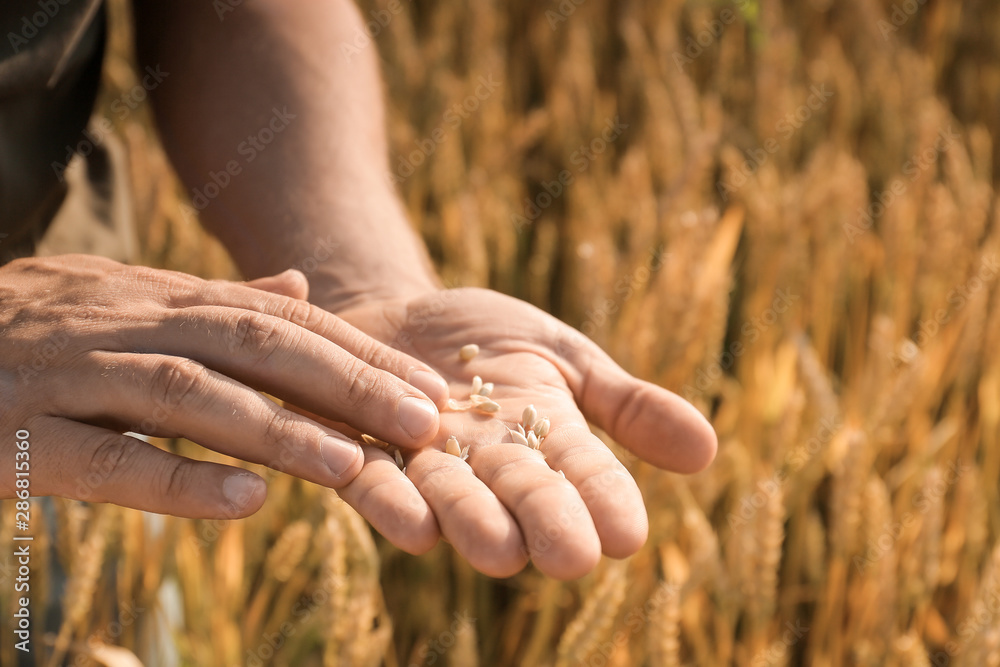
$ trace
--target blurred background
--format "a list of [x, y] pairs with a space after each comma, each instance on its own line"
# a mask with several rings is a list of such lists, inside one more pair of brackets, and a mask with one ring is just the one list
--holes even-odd
[[[50, 664], [97, 665], [609, 665], [1000, 665], [1000, 358], [1000, 239], [1000, 5], [990, 0], [656, 0], [439, 1], [416, 4], [363, 0], [368, 29], [358, 43], [381, 52], [387, 89], [394, 180], [447, 285], [490, 286], [543, 307], [593, 337], [630, 372], [679, 392], [711, 418], [721, 440], [718, 460], [704, 473], [686, 478], [650, 469], [609, 442], [639, 480], [651, 518], [647, 547], [628, 561], [604, 561], [593, 576], [562, 584], [529, 569], [509, 580], [491, 580], [470, 570], [445, 543], [420, 559], [395, 551], [331, 492], [269, 472], [270, 498], [257, 516], [238, 522], [190, 521], [59, 500], [47, 504], [48, 546], [35, 600], [48, 600]], [[239, 278], [221, 245], [201, 231], [163, 155], [146, 105], [111, 109], [136, 90], [127, 2], [112, 3], [113, 38], [98, 115], [115, 123], [113, 138], [128, 163], [126, 207], [140, 223], [130, 260], [213, 278]], [[201, 458], [216, 457], [185, 442], [162, 443]], [[0, 664], [18, 664], [12, 645], [0, 643]], [[0, 604], [13, 604], [5, 585]]]

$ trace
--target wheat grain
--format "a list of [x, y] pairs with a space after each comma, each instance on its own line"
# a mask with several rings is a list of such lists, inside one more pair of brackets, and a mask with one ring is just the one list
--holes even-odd
[[364, 443], [385, 450], [387, 450], [390, 446], [387, 442], [374, 437], [368, 434], [362, 434], [361, 438]]
[[487, 400], [474, 406], [474, 409], [483, 413], [490, 414], [494, 414], [500, 410], [501, 406], [497, 402], [487, 399]]
[[487, 403], [492, 402], [492, 399], [486, 396], [479, 394], [472, 394], [469, 399], [469, 403], [473, 408], [481, 406]]
[[535, 422], [538, 416], [535, 407], [532, 405], [528, 405], [522, 412], [521, 422], [526, 429], [530, 429]]
[[[447, 283], [499, 288], [586, 328], [619, 364], [643, 379], [683, 391], [711, 419], [722, 444], [717, 464], [695, 478], [663, 477], [640, 465], [632, 470], [649, 506], [651, 548], [677, 541], [693, 563], [678, 621], [683, 665], [755, 664], [758, 648], [778, 646], [775, 664], [926, 664], [925, 649], [940, 652], [966, 619], [978, 627], [977, 591], [993, 600], [986, 561], [997, 533], [993, 498], [1000, 468], [1000, 367], [989, 351], [1000, 348], [1000, 292], [996, 278], [967, 283], [1000, 240], [1000, 200], [997, 195], [1000, 72], [993, 46], [1000, 29], [1000, 6], [986, 1], [965, 12], [959, 3], [939, 3], [886, 38], [879, 31], [890, 3], [856, 0], [833, 21], [816, 20], [772, 2], [750, 3], [694, 62], [680, 66], [689, 29], [701, 26], [708, 8], [692, 2], [629, 3], [589, 0], [564, 22], [528, 3], [442, 3], [394, 15], [376, 49], [385, 63], [388, 139], [394, 163], [443, 127], [447, 136], [397, 188]], [[383, 586], [399, 630], [388, 644], [389, 617], [379, 611], [381, 592], [355, 517], [336, 516], [341, 539], [312, 550], [272, 600], [274, 624], [240, 630], [246, 616], [239, 603], [268, 585], [267, 548], [290, 521], [308, 517], [321, 491], [281, 475], [270, 479], [270, 501], [250, 519], [224, 525], [122, 513], [126, 545], [116, 559], [113, 592], [95, 594], [73, 643], [101, 636], [121, 599], [157, 604], [114, 642], [143, 648], [149, 636], [163, 635], [181, 664], [244, 664], [248, 650], [287, 618], [295, 627], [273, 662], [339, 665], [471, 664], [476, 640], [483, 664], [551, 665], [578, 586], [518, 576], [516, 590], [480, 577], [448, 549], [386, 564]], [[178, 184], [141, 107], [115, 128], [126, 147], [139, 236], [139, 263], [185, 271], [206, 278], [239, 278], [225, 249], [183, 215]], [[720, 540], [730, 556], [748, 555], [752, 580], [764, 558], [764, 504], [756, 503], [744, 526], [731, 527], [723, 508], [733, 493], [760, 502], [761, 471], [780, 471], [788, 520], [775, 611], [764, 629], [751, 620], [749, 601], [719, 562]], [[590, 144], [619, 113], [628, 130], [586, 165], [542, 213], [516, 229], [509, 222], [539, 201], [540, 182], [575, 166], [573, 150]], [[974, 466], [942, 500], [941, 565], [934, 565], [937, 518], [913, 511], [923, 471], [959, 457]], [[125, 0], [109, 1], [109, 34], [106, 102], [134, 86]], [[645, 636], [674, 650], [671, 622], [659, 620], [578, 659], [575, 664], [639, 665]], [[59, 558], [74, 577], [91, 509], [57, 500]], [[781, 140], [781, 151], [747, 171], [747, 148], [766, 145], [789, 111], [809, 102], [812, 86], [835, 93]], [[844, 422], [863, 425], [871, 450], [863, 464], [841, 466], [844, 437], [823, 433]], [[442, 125], [442, 114], [473, 93], [486, 73], [503, 83], [455, 128]], [[433, 643], [454, 605], [482, 619], [449, 650]], [[979, 666], [995, 660], [996, 633], [987, 626], [949, 662]], [[648, 548], [633, 560], [628, 592], [639, 605], [657, 586]], [[171, 578], [178, 580], [182, 611], [161, 630], [158, 591]], [[799, 373], [784, 374], [783, 348], [800, 339], [810, 349]], [[292, 616], [294, 602], [314, 599], [317, 590], [330, 593], [329, 613]], [[478, 345], [449, 351], [451, 365], [472, 372]], [[780, 639], [800, 615], [810, 631], [792, 647]], [[943, 422], [959, 424], [954, 437], [935, 448], [930, 432]], [[39, 601], [59, 594], [38, 560]], [[788, 456], [787, 444], [811, 441], [809, 465]], [[885, 539], [908, 516], [927, 526], [893, 539]], [[778, 399], [796, 391], [807, 397], [800, 413]], [[0, 642], [0, 664], [17, 664], [12, 642]], [[777, 289], [792, 294], [792, 303], [772, 310]], [[10, 544], [13, 521], [0, 522], [0, 542]], [[538, 422], [511, 427], [526, 439]], [[863, 537], [848, 537], [859, 512]], [[0, 607], [10, 608], [10, 587], [0, 591]], [[471, 401], [459, 400], [445, 409], [472, 410]], [[380, 9], [363, 0], [361, 15]], [[504, 322], [503, 335], [524, 323]]]
[[534, 432], [529, 432], [526, 438], [527, 445], [534, 450], [538, 450], [540, 446], [540, 443], [538, 438]]
[[462, 451], [458, 439], [454, 436], [450, 436], [446, 442], [446, 452], [457, 457], [461, 457]]

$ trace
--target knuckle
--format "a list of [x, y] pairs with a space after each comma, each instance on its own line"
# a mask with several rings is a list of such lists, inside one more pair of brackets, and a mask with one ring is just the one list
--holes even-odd
[[240, 314], [235, 321], [229, 333], [233, 351], [247, 354], [261, 361], [267, 360], [281, 345], [284, 337], [281, 325], [281, 320], [250, 311]]
[[134, 289], [137, 293], [146, 295], [153, 300], [168, 303], [171, 296], [178, 294], [184, 281], [179, 274], [169, 271], [142, 266], [134, 266], [129, 268], [120, 275], [119, 279], [126, 288]]
[[289, 298], [283, 304], [278, 311], [281, 318], [297, 326], [308, 329], [312, 329], [319, 320], [321, 316], [318, 308], [305, 301]]
[[268, 466], [274, 469], [282, 470], [299, 454], [291, 444], [295, 442], [291, 435], [291, 419], [276, 410], [267, 417], [262, 436], [264, 441], [268, 446], [268, 451], [272, 452], [274, 457], [272, 461], [267, 462]]
[[197, 391], [205, 376], [206, 370], [204, 366], [197, 362], [189, 359], [169, 359], [161, 362], [154, 372], [150, 384], [153, 401], [158, 405], [177, 406], [189, 401]]
[[199, 279], [184, 273], [144, 266], [130, 266], [127, 271], [130, 279], [143, 288], [153, 288], [153, 294], [162, 293], [170, 294], [190, 290], [194, 282], [204, 282]]
[[377, 374], [364, 362], [356, 358], [348, 362], [345, 374], [346, 383], [344, 389], [346, 401], [352, 406], [363, 406], [372, 403], [380, 394], [382, 390], [382, 381]]
[[368, 360], [368, 364], [376, 368], [391, 369], [399, 367], [398, 359], [395, 352], [392, 349], [378, 341], [373, 340], [365, 342], [362, 354], [363, 358]]
[[[438, 463], [428, 466], [423, 473], [420, 483], [421, 494], [430, 494], [448, 489], [452, 480], [455, 471], [452, 466]], [[453, 503], [461, 499], [459, 494], [454, 494], [449, 497], [446, 493], [440, 494], [448, 499]]]
[[195, 462], [183, 460], [171, 461], [169, 465], [160, 478], [162, 485], [160, 495], [170, 500], [181, 499], [187, 495], [194, 481]]
[[125, 436], [115, 435], [110, 437], [105, 437], [94, 447], [87, 465], [88, 474], [86, 478], [89, 493], [94, 493], [110, 478], [119, 476], [129, 469], [131, 462], [138, 450], [136, 442]]

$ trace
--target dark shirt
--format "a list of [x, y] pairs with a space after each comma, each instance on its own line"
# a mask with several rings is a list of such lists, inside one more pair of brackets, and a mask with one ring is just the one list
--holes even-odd
[[0, 264], [31, 253], [67, 194], [62, 172], [75, 151], [85, 152], [83, 130], [92, 111], [99, 83], [104, 50], [106, 23], [103, 0], [1, 0], [0, 5]]

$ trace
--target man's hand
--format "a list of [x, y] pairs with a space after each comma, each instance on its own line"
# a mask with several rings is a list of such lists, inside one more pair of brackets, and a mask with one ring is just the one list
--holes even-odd
[[[337, 492], [394, 544], [415, 554], [431, 548], [441, 533], [476, 569], [493, 576], [510, 576], [523, 568], [529, 557], [543, 573], [559, 578], [576, 578], [592, 570], [601, 554], [622, 558], [637, 552], [647, 537], [647, 519], [639, 489], [625, 468], [587, 426], [588, 418], [643, 460], [665, 469], [688, 473], [703, 469], [713, 459], [717, 445], [714, 431], [698, 411], [673, 393], [630, 376], [584, 335], [527, 303], [484, 289], [439, 290], [418, 298], [375, 302], [338, 313], [346, 320], [389, 345], [400, 348], [431, 366], [449, 381], [451, 397], [461, 401], [469, 396], [474, 375], [495, 384], [492, 396], [502, 407], [494, 416], [470, 411], [442, 411], [440, 430], [430, 447], [407, 452], [405, 477], [383, 450], [365, 446], [366, 464], [357, 477]], [[539, 453], [513, 441], [511, 434], [529, 403], [552, 422]], [[444, 452], [446, 439], [453, 435], [471, 451], [467, 462]], [[459, 359], [459, 347], [469, 343], [478, 344], [481, 352], [467, 363]]]
[[[246, 276], [258, 277], [316, 258], [309, 276], [313, 303], [337, 313], [364, 331], [425, 361], [448, 379], [453, 397], [466, 397], [474, 374], [496, 385], [494, 396], [503, 408], [496, 416], [444, 412], [433, 447], [408, 455], [405, 477], [385, 451], [365, 447], [366, 464], [355, 480], [337, 491], [398, 547], [417, 554], [434, 546], [441, 533], [479, 570], [497, 577], [514, 574], [532, 557], [543, 572], [566, 579], [589, 571], [602, 551], [618, 557], [633, 553], [645, 539], [648, 524], [637, 487], [624, 468], [588, 429], [585, 415], [638, 455], [659, 466], [684, 471], [698, 470], [711, 460], [716, 446], [714, 433], [699, 413], [672, 393], [630, 377], [582, 335], [528, 304], [483, 290], [439, 291], [428, 254], [409, 223], [391, 184], [376, 48], [369, 48], [345, 58], [343, 50], [365, 26], [351, 0], [312, 3], [254, 0], [221, 20], [205, 2], [136, 1], [138, 52], [142, 66], [161, 66], [173, 76], [150, 94], [167, 151], [189, 189], [204, 186], [206, 176], [234, 160], [240, 171], [199, 216], [225, 244]], [[542, 448], [547, 458], [511, 442], [508, 435], [528, 403], [550, 418], [553, 427]], [[275, 108], [297, 115], [267, 147], [245, 162], [238, 147], [266, 127]], [[441, 451], [449, 434], [472, 448], [468, 464]], [[465, 365], [459, 362], [457, 349], [468, 342], [481, 345], [480, 355]], [[330, 238], [335, 249], [317, 256], [319, 241]], [[310, 402], [290, 401], [313, 413]]]
[[[13, 462], [13, 432], [28, 429], [32, 450], [32, 495], [56, 495], [83, 500], [113, 502], [128, 507], [195, 518], [248, 516], [259, 508], [266, 494], [264, 482], [256, 475], [224, 465], [192, 461], [121, 434], [128, 430], [154, 436], [182, 436], [225, 454], [269, 466], [336, 489], [351, 482], [363, 466], [359, 444], [333, 430], [283, 408], [256, 391], [260, 390], [404, 447], [427, 445], [438, 433], [439, 415], [432, 400], [442, 405], [447, 397], [447, 384], [426, 365], [373, 340], [331, 314], [287, 295], [304, 297], [307, 287], [301, 273], [291, 272], [245, 284], [206, 281], [178, 273], [126, 266], [92, 256], [20, 260], [0, 268], [0, 423], [8, 436], [0, 445], [1, 460]], [[14, 497], [13, 472], [6, 463], [0, 476], [0, 498]]]

